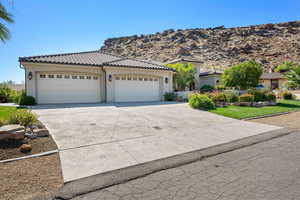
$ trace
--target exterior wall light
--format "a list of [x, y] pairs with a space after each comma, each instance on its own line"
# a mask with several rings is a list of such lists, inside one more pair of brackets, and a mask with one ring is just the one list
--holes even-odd
[[165, 77], [165, 83], [168, 84], [168, 77]]
[[29, 80], [32, 80], [33, 76], [32, 72], [29, 72], [28, 77]]
[[112, 75], [110, 73], [108, 77], [109, 82], [113, 81], [112, 80]]

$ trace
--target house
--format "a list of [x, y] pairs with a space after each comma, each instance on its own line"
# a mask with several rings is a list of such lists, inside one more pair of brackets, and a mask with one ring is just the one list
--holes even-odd
[[269, 73], [263, 73], [260, 79], [260, 83], [266, 88], [273, 89], [283, 88], [285, 84], [287, 81], [282, 73], [276, 72], [271, 72]]
[[25, 85], [27, 95], [35, 97], [38, 104], [65, 103], [87, 103], [110, 102], [129, 102], [152, 101], [158, 101], [163, 100], [164, 93], [173, 91], [172, 80], [174, 70], [159, 64], [147, 61], [122, 57], [105, 53], [98, 51], [90, 51], [86, 52], [71, 53], [24, 57], [19, 58], [20, 65], [25, 69]]
[[214, 67], [203, 67], [203, 62], [195, 59], [189, 58], [179, 58], [166, 63], [166, 64], [185, 63], [192, 63], [196, 69], [195, 79], [195, 83], [188, 89], [193, 90], [198, 90], [204, 85], [209, 85], [214, 86], [218, 84], [220, 82], [223, 71], [222, 69], [218, 69], [218, 67], [212, 68]]

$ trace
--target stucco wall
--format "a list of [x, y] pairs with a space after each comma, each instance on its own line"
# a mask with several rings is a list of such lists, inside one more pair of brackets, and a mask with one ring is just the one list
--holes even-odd
[[200, 88], [204, 85], [209, 85], [214, 86], [218, 84], [218, 80], [220, 83], [221, 77], [221, 75], [209, 75], [207, 76], [201, 76], [199, 80], [200, 80], [200, 83], [199, 87], [200, 85], [199, 89]]

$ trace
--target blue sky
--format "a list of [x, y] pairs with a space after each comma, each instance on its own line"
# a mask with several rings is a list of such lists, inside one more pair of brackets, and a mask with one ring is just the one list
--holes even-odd
[[273, 23], [297, 20], [300, 20], [300, 0], [153, 0], [149, 1], [139, 0], [31, 0], [13, 0], [13, 4], [8, 0], [0, 0], [14, 16], [15, 24], [8, 26], [11, 31], [12, 37], [6, 44], [0, 43], [0, 82], [6, 80], [13, 80], [19, 82], [24, 79], [23, 70], [19, 69], [18, 57], [46, 54], [92, 50], [99, 49], [106, 38], [124, 36], [138, 34], [145, 34], [159, 32], [170, 28], [177, 29], [213, 27], [223, 25], [230, 27], [267, 23]]

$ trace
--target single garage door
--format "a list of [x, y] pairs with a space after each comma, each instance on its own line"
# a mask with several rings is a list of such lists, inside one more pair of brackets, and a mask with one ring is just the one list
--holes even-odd
[[100, 77], [96, 75], [81, 74], [63, 73], [38, 73], [37, 76], [37, 100], [39, 104], [60, 103], [93, 103], [100, 102]]
[[157, 77], [143, 76], [116, 76], [115, 79], [115, 102], [130, 102], [151, 101], [158, 101], [160, 100], [159, 93], [159, 80]]

